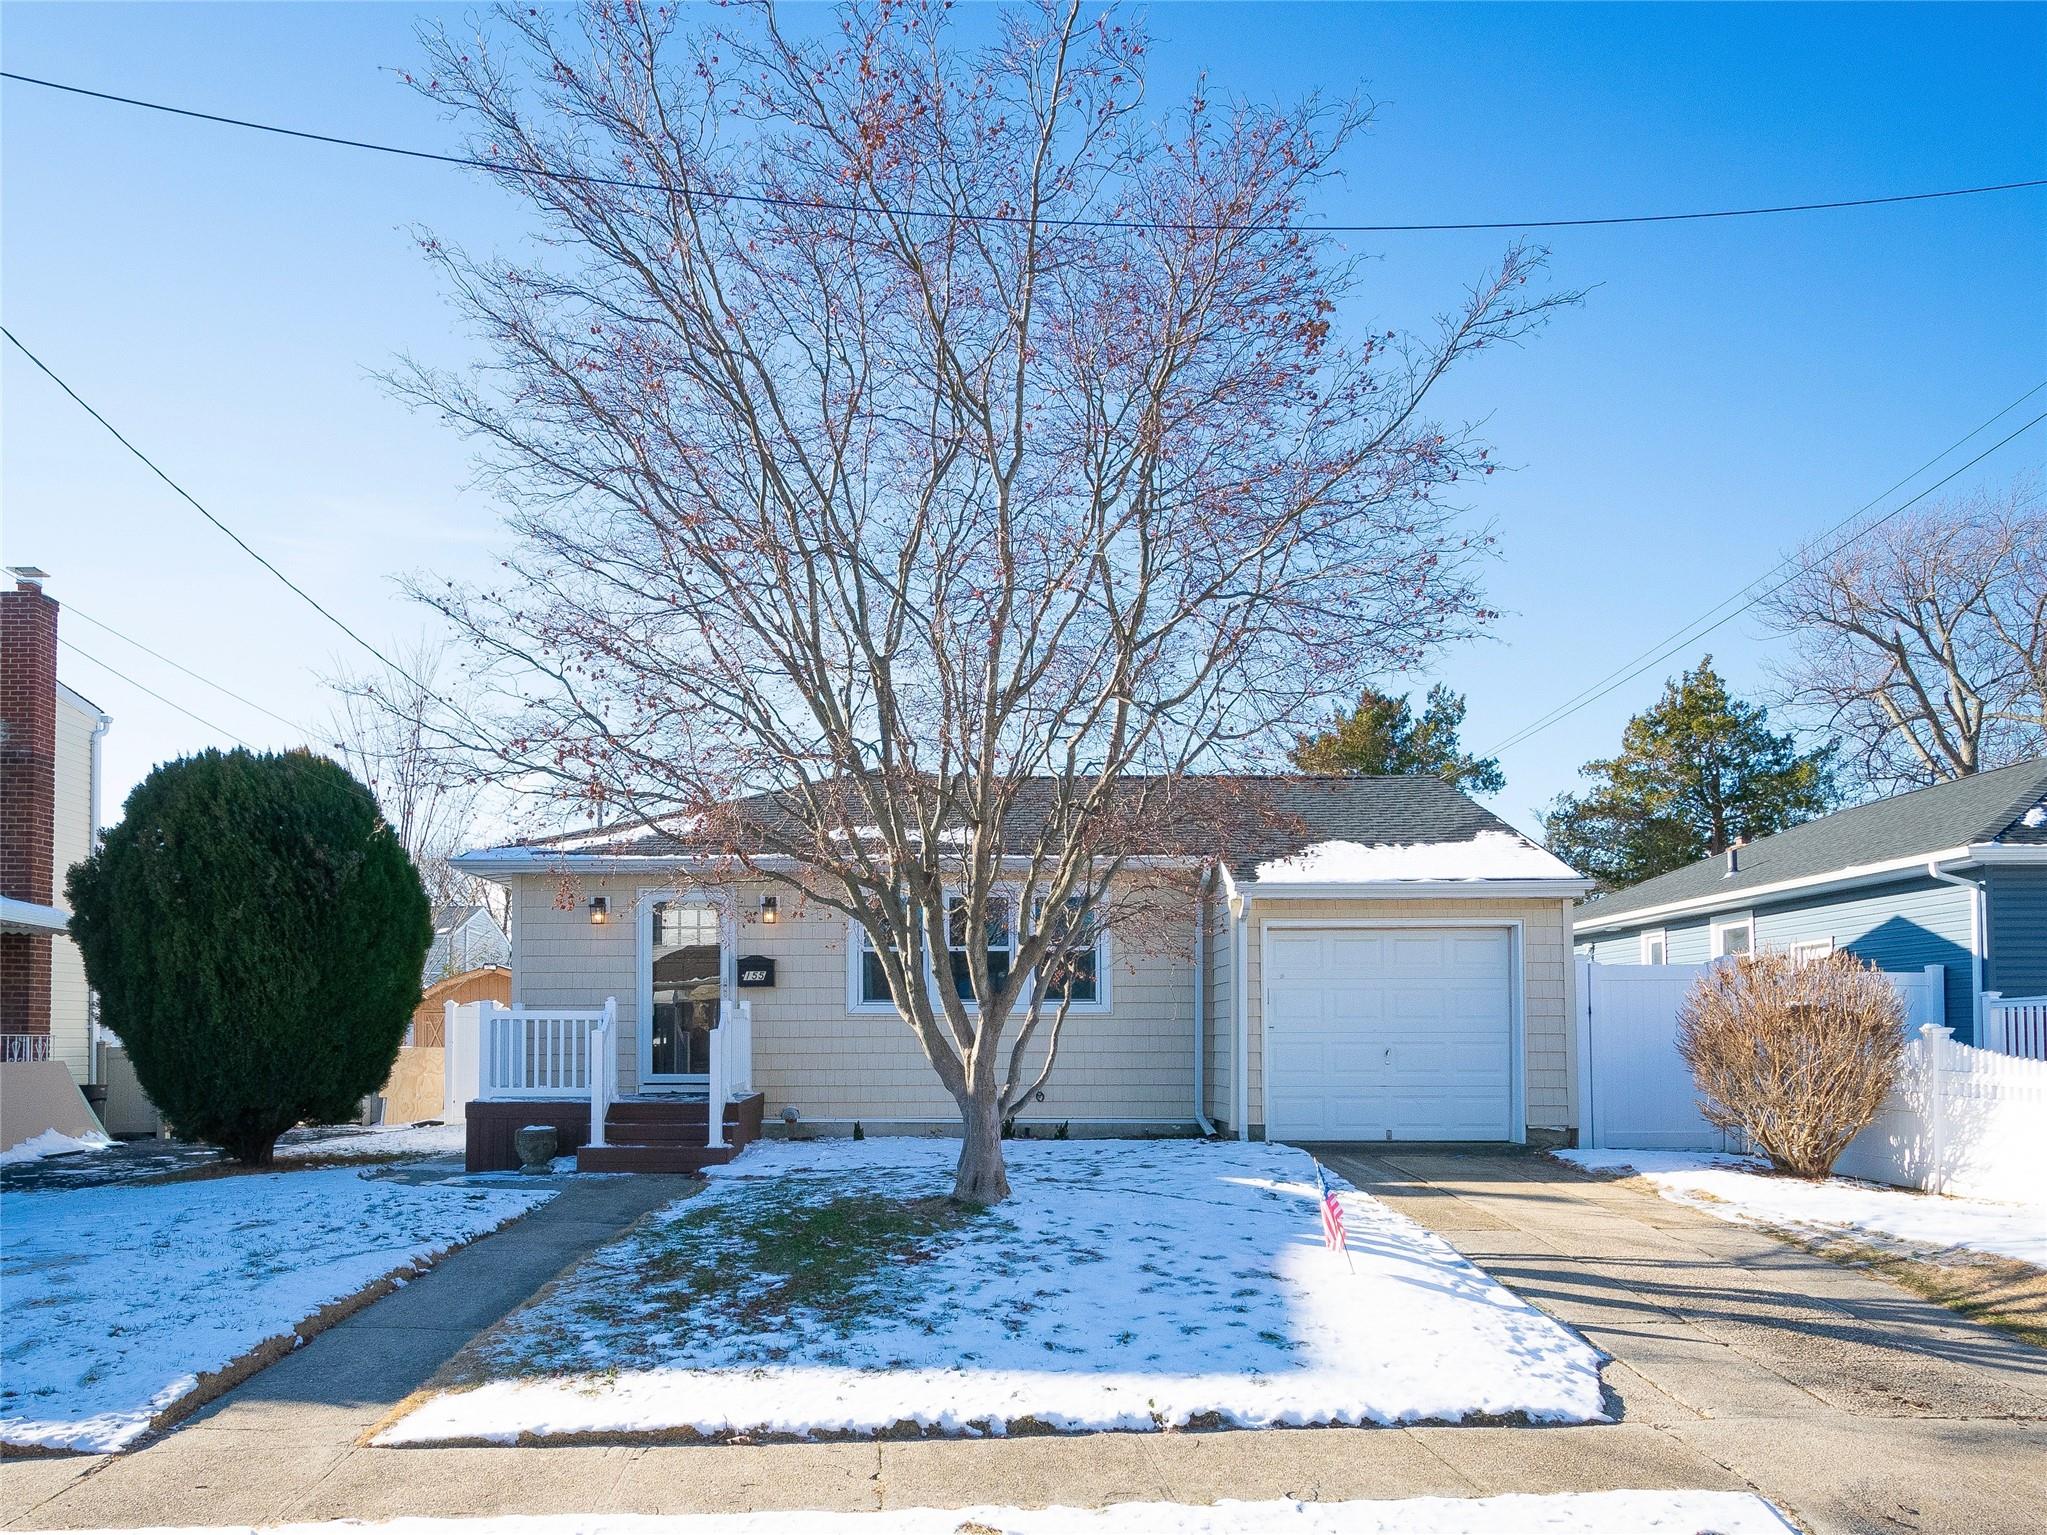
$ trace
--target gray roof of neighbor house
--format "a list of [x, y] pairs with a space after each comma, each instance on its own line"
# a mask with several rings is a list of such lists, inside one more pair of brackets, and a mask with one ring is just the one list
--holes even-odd
[[1842, 810], [1741, 847], [1737, 873], [1727, 874], [1725, 855], [1714, 855], [1582, 906], [1575, 922], [1580, 930], [1617, 925], [1630, 916], [1677, 903], [1698, 902], [1724, 895], [1732, 901], [1757, 889], [1970, 846], [2047, 846], [2047, 810], [2027, 824], [2029, 814], [2047, 804], [2047, 759], [2036, 759]]
[[[1508, 879], [1577, 880], [1577, 875], [1504, 821], [1448, 783], [1434, 776], [1207, 775], [1180, 779], [1170, 787], [1176, 803], [1184, 806], [1184, 835], [1161, 835], [1157, 853], [1220, 856], [1238, 880], [1275, 879], [1272, 863], [1332, 847], [1409, 852], [1408, 862], [1371, 860], [1366, 873], [1330, 873], [1328, 879]], [[456, 861], [477, 868], [523, 860], [540, 867], [597, 860], [682, 858], [714, 852], [682, 830], [623, 825], [613, 830], [584, 830], [466, 855]], [[1006, 828], [1009, 847], [1027, 847], [1053, 805], [1053, 780], [1026, 783]], [[1484, 855], [1433, 866], [1418, 849], [1470, 848], [1476, 842]], [[776, 810], [776, 796], [760, 795], [738, 802], [747, 815], [768, 819]], [[1315, 869], [1305, 865], [1290, 879], [1311, 880]], [[1131, 780], [1132, 793], [1141, 791], [1148, 781]]]

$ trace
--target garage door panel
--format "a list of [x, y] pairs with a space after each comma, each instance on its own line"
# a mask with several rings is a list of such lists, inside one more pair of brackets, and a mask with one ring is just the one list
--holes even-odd
[[1268, 933], [1266, 1088], [1269, 1135], [1300, 1139], [1501, 1139], [1512, 1133], [1511, 942], [1505, 929], [1305, 930]]

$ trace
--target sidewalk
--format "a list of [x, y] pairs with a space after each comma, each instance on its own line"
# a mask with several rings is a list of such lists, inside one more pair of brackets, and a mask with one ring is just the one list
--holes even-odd
[[1290, 1497], [1313, 1499], [1659, 1488], [1761, 1490], [1819, 1531], [2035, 1532], [2047, 1494], [2047, 1357], [1889, 1287], [1655, 1198], [1584, 1178], [1538, 1157], [1327, 1151], [1326, 1159], [1616, 1356], [1607, 1373], [1624, 1417], [1612, 1427], [1344, 1429], [763, 1445], [370, 1450], [356, 1442], [461, 1343], [569, 1261], [665, 1197], [646, 1177], [583, 1185], [323, 1337], [147, 1450], [117, 1460], [13, 1462], [0, 1468], [0, 1514], [16, 1528], [468, 1515], [938, 1506]]

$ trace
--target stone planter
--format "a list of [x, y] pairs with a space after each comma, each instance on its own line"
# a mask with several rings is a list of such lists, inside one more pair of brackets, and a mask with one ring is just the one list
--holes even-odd
[[545, 1174], [551, 1171], [550, 1165], [558, 1150], [559, 1139], [556, 1129], [549, 1125], [530, 1125], [521, 1128], [514, 1134], [514, 1147], [521, 1161], [520, 1172], [528, 1174]]

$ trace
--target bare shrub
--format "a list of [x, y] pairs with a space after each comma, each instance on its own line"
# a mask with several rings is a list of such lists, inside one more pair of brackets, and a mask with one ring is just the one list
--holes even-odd
[[1763, 1151], [1775, 1169], [1809, 1179], [1825, 1178], [1850, 1140], [1874, 1118], [1897, 1077], [1904, 1037], [1902, 1004], [1893, 986], [1873, 967], [1844, 952], [1804, 963], [1786, 953], [1766, 951], [1715, 967], [1696, 982], [1678, 1012], [1677, 1045], [1699, 1088], [1701, 1113], [1712, 1125], [1744, 1134]]

